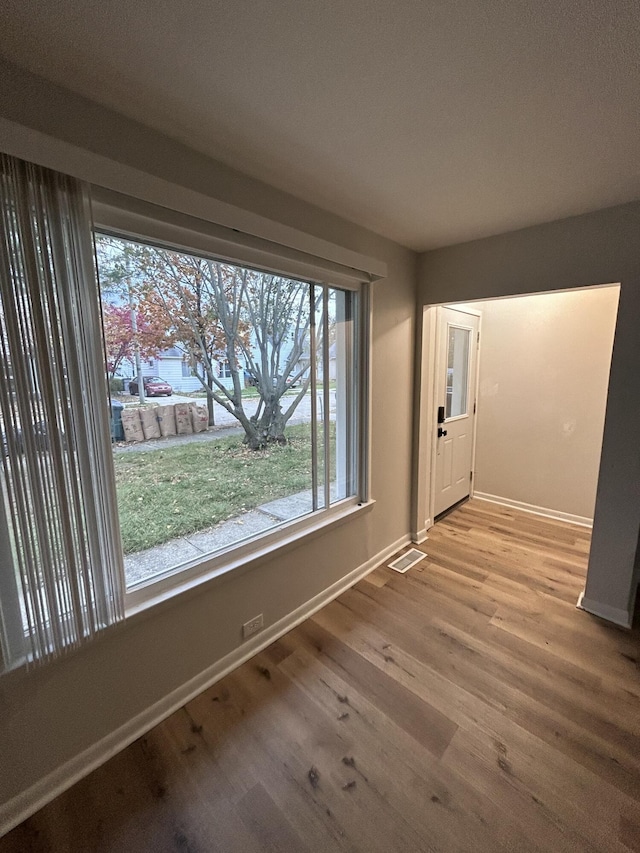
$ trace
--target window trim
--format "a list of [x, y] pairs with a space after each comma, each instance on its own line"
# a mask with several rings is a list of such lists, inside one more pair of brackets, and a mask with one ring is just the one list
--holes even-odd
[[[355, 338], [352, 356], [356, 363], [356, 387], [355, 416], [357, 420], [354, 450], [357, 462], [356, 491], [355, 495], [275, 526], [246, 540], [177, 566], [129, 588], [123, 573], [125, 617], [148, 608], [181, 591], [271, 559], [331, 526], [351, 517], [353, 513], [374, 504], [370, 494], [371, 443], [370, 439], [371, 417], [370, 385], [371, 381], [371, 314], [370, 281], [363, 279], [362, 273], [328, 275], [324, 261], [316, 268], [305, 264], [306, 274], [301, 276], [299, 263], [284, 256], [275, 266], [258, 268], [321, 286], [326, 296], [329, 286], [358, 294], [355, 322]], [[197, 220], [190, 220], [199, 227], [193, 231], [181, 227], [177, 233], [174, 220], [175, 212], [159, 208], [153, 208], [154, 218], [149, 217], [152, 206], [135, 199], [127, 199], [127, 207], [116, 208], [92, 201], [94, 233], [101, 232], [115, 237], [165, 246], [169, 249], [213, 257], [246, 267], [257, 268], [243, 257], [245, 246], [242, 242], [222, 258], [215, 249], [219, 244], [217, 237], [207, 234], [210, 224]], [[128, 201], [139, 211], [141, 204], [145, 215], [132, 215]], [[325, 398], [328, 393], [328, 383], [325, 383]]]
[[[236, 560], [234, 555], [244, 543], [248, 546], [267, 541], [267, 534], [216, 553], [213, 557], [223, 560], [229, 552], [234, 554], [233, 560], [203, 577], [207, 557], [197, 563], [200, 570], [188, 587], [194, 588], [204, 581], [226, 576], [231, 571], [247, 570], [318, 535], [327, 527], [340, 524], [374, 505], [369, 494], [371, 401], [369, 397], [371, 362], [368, 344], [370, 340], [370, 313], [369, 284], [387, 275], [386, 263], [271, 219], [220, 201], [216, 198], [119, 163], [1, 118], [0, 127], [8, 132], [2, 149], [19, 158], [80, 180], [98, 194], [103, 193], [119, 200], [118, 215], [124, 216], [136, 209], [162, 211], [160, 221], [208, 243], [204, 254], [256, 269], [263, 269], [288, 277], [358, 293], [358, 312], [353, 316], [359, 328], [353, 356], [357, 361], [357, 396], [352, 404], [359, 420], [353, 447], [358, 459], [357, 494], [322, 510], [279, 525], [270, 531], [279, 541], [264, 548], [253, 548], [252, 556]], [[105, 475], [109, 482], [109, 492], [101, 508], [106, 520], [118, 518], [113, 477]], [[94, 318], [83, 327], [100, 350], [102, 345], [100, 321]], [[202, 253], [190, 237], [184, 246], [174, 239], [158, 241], [154, 236], [153, 241], [189, 252]], [[119, 621], [133, 612], [128, 605], [126, 592], [122, 588], [118, 593]], [[92, 209], [87, 197], [82, 221], [92, 227]], [[121, 559], [113, 578], [127, 588]], [[94, 352], [93, 369], [104, 375], [102, 357]], [[184, 584], [176, 583], [162, 596], [167, 599], [180, 592]], [[0, 668], [7, 672], [21, 664], [0, 660]], [[147, 596], [143, 609], [160, 602], [158, 596]], [[228, 247], [224, 254], [212, 247], [212, 239]], [[137, 237], [137, 231], [126, 227], [121, 236]], [[105, 418], [103, 433], [109, 446], [108, 422]], [[170, 573], [178, 582], [184, 579], [183, 571]], [[97, 410], [107, 412], [104, 400], [97, 402]], [[95, 270], [89, 253], [87, 257], [87, 269]], [[88, 429], [86, 435], [95, 439], [96, 430]], [[111, 535], [111, 549], [120, 551]], [[157, 581], [147, 587], [157, 592]]]
[[362, 501], [356, 496], [290, 521], [281, 523], [265, 533], [260, 533], [243, 542], [228, 547], [211, 555], [183, 564], [183, 568], [171, 570], [146, 582], [142, 582], [125, 593], [125, 618], [152, 607], [165, 600], [206, 583], [232, 575], [236, 576], [256, 568], [266, 561], [275, 559], [306, 542], [372, 508], [376, 500]]
[[219, 368], [219, 379], [227, 379], [232, 377], [231, 368], [228, 359], [218, 360]]
[[286, 249], [281, 245], [240, 233], [224, 226], [134, 198], [111, 193], [99, 187], [92, 187], [92, 207], [94, 227], [112, 236], [161, 246], [189, 254], [204, 254], [222, 261], [305, 281], [327, 282], [342, 289], [359, 290], [363, 284], [370, 284], [375, 278], [361, 270], [300, 252]]

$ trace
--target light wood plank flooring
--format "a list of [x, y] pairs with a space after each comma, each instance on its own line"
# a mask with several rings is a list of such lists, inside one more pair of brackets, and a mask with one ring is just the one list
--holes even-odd
[[434, 526], [424, 547], [429, 557], [404, 576], [382, 567], [309, 620], [189, 704], [0, 841], [0, 853], [35, 851], [178, 851], [182, 853], [276, 851], [492, 851], [640, 852], [640, 633], [620, 630], [574, 609], [584, 581], [589, 531], [473, 500]]

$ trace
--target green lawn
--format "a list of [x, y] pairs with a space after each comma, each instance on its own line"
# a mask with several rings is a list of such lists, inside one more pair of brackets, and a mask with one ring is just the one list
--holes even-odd
[[155, 451], [118, 453], [114, 455], [120, 521], [124, 551], [130, 553], [149, 548], [180, 536], [205, 529], [270, 500], [311, 488], [311, 446], [309, 425], [287, 427], [288, 445], [257, 452], [248, 450], [242, 443], [241, 436], [171, 447]]

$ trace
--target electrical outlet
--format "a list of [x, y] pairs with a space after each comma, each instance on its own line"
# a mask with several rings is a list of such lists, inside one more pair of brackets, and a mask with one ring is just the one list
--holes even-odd
[[242, 628], [243, 638], [246, 639], [259, 631], [263, 628], [263, 614], [260, 614], [243, 624]]

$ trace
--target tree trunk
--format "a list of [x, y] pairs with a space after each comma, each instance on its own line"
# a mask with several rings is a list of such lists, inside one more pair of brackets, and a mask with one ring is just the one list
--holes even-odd
[[214, 409], [213, 384], [211, 377], [207, 375], [207, 385], [208, 391], [207, 398], [208, 420], [208, 426], [215, 426]]
[[261, 415], [258, 419], [254, 416], [249, 419], [249, 424], [243, 424], [245, 431], [245, 442], [251, 450], [266, 449], [270, 444], [277, 443], [281, 445], [286, 445], [285, 429], [286, 423], [283, 412], [278, 400], [267, 402]]
[[269, 442], [276, 442], [281, 445], [285, 445], [287, 442], [285, 435], [285, 428], [286, 424], [281, 406], [278, 402], [271, 410], [270, 417], [267, 429], [267, 437]]

